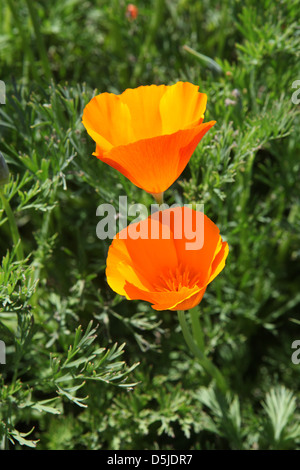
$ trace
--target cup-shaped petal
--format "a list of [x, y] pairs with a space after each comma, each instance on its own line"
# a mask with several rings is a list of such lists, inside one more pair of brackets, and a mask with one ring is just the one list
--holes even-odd
[[171, 186], [183, 171], [199, 142], [209, 129], [214, 125], [215, 121], [203, 123], [207, 99], [206, 94], [197, 92], [199, 87], [187, 82], [178, 82], [171, 86], [159, 85], [141, 86], [135, 89], [127, 89], [121, 94], [103, 93], [93, 98], [85, 107], [82, 121], [89, 134], [96, 143], [95, 156], [120, 172], [136, 185], [150, 193], [162, 193]]

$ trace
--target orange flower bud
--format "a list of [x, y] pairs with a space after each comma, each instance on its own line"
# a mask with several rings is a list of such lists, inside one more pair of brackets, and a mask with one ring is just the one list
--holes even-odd
[[126, 16], [131, 19], [134, 20], [137, 18], [138, 14], [138, 8], [133, 4], [128, 4], [127, 8], [126, 9]]

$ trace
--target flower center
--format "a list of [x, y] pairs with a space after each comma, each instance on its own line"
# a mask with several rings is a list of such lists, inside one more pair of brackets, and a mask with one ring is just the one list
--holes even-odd
[[191, 272], [187, 266], [183, 267], [180, 264], [178, 267], [170, 269], [166, 271], [162, 274], [160, 274], [155, 285], [155, 289], [158, 291], [180, 291], [182, 287], [187, 287], [191, 288], [194, 287], [197, 281], [197, 274]]

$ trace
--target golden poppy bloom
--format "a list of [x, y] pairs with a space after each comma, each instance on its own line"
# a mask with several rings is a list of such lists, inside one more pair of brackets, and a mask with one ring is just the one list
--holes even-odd
[[82, 121], [88, 133], [96, 143], [95, 156], [120, 172], [137, 186], [152, 194], [160, 194], [170, 187], [183, 171], [198, 144], [207, 131], [214, 125], [215, 121], [203, 123], [207, 99], [206, 94], [197, 92], [199, 87], [187, 82], [179, 82], [171, 86], [159, 85], [141, 86], [135, 89], [127, 89], [121, 94], [103, 93], [94, 97], [84, 109]]
[[[186, 207], [179, 207], [157, 212], [141, 222], [131, 224], [116, 235], [108, 251], [106, 273], [108, 283], [115, 292], [131, 300], [135, 299], [144, 300], [150, 302], [154, 310], [187, 310], [199, 304], [205, 292], [207, 286], [224, 268], [229, 249], [227, 242], [222, 241], [218, 227], [204, 214]], [[193, 244], [201, 233], [201, 243]]]

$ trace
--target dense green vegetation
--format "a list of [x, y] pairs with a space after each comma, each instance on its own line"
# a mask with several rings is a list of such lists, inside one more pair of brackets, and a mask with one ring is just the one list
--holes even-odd
[[[300, 186], [299, 97], [295, 81], [300, 80], [299, 39], [299, 5], [298, 1], [139, 0], [136, 20], [126, 15], [127, 1], [83, 0], [2, 0], [0, 7], [0, 78], [5, 84], [5, 104], [0, 104], [0, 149], [10, 169], [10, 181], [2, 186], [0, 212], [1, 261], [0, 278], [0, 338], [6, 345], [6, 364], [0, 364], [0, 443], [6, 449], [161, 449], [300, 449], [299, 406], [299, 364], [292, 360], [292, 343], [300, 338], [299, 320], [300, 298]], [[218, 121], [198, 146], [182, 176], [165, 195], [165, 203], [204, 203], [205, 213], [217, 224], [231, 247], [225, 270], [211, 283], [197, 311], [204, 331], [206, 352], [228, 380], [228, 390], [222, 393], [186, 347], [175, 312], [156, 312], [145, 302], [127, 301], [115, 295], [105, 281], [105, 262], [110, 241], [96, 238], [97, 205], [109, 201], [118, 209], [118, 196], [127, 195], [131, 203], [152, 204], [151, 196], [136, 187], [116, 171], [91, 156], [95, 146], [81, 123], [83, 108], [95, 94], [106, 91], [120, 93], [129, 87], [151, 84], [172, 84], [179, 80], [191, 81], [209, 96], [205, 119]]]

